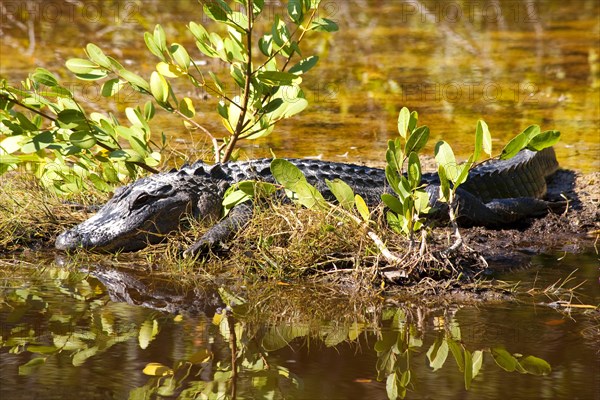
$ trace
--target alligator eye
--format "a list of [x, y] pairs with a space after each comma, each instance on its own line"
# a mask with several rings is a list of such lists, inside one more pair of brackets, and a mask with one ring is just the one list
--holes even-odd
[[130, 208], [132, 210], [138, 209], [148, 203], [148, 202], [151, 198], [151, 196], [146, 193], [142, 193], [134, 200]]

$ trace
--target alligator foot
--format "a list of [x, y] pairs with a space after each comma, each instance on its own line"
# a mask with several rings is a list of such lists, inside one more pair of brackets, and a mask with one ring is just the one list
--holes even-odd
[[225, 218], [211, 228], [195, 243], [182, 253], [185, 258], [192, 258], [205, 253], [209, 250], [217, 248], [227, 242], [240, 230], [249, 222], [253, 214], [253, 208], [251, 204], [244, 203], [234, 207]]

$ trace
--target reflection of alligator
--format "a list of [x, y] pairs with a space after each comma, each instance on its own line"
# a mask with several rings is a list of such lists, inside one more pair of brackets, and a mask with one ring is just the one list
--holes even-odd
[[213, 316], [216, 310], [225, 306], [215, 288], [208, 286], [187, 286], [179, 281], [160, 280], [154, 275], [150, 280], [146, 274], [115, 268], [104, 268], [99, 266], [85, 271], [101, 282], [105, 287], [112, 302], [123, 302], [156, 310], [175, 314], [183, 312], [190, 314], [203, 314]]
[[[217, 218], [221, 211], [221, 202], [224, 192], [231, 184], [244, 180], [274, 181], [270, 171], [270, 160], [262, 159], [243, 162], [233, 162], [211, 166], [200, 162], [189, 166], [141, 179], [128, 186], [117, 189], [113, 198], [90, 219], [63, 233], [56, 239], [56, 248], [68, 250], [80, 247], [108, 251], [124, 250], [129, 251], [143, 248], [149, 243], [158, 243], [166, 233], [178, 229], [184, 216], [190, 214], [197, 218]], [[541, 199], [546, 193], [546, 177], [554, 173], [558, 167], [553, 149], [549, 148], [539, 152], [523, 151], [511, 159], [501, 161], [495, 160], [484, 163], [472, 169], [466, 182], [458, 189], [456, 198], [461, 222], [470, 224], [496, 226], [514, 222], [525, 217], [541, 215], [547, 212], [549, 204]], [[305, 174], [308, 181], [319, 189], [327, 199], [334, 199], [324, 180], [339, 178], [347, 183], [371, 205], [379, 204], [382, 193], [389, 192], [386, 182], [384, 170], [355, 165], [304, 159], [290, 159]], [[232, 209], [228, 216], [209, 230], [188, 252], [195, 253], [200, 249], [227, 239], [249, 220], [253, 210], [248, 204], [241, 204]], [[437, 205], [439, 181], [436, 174], [423, 175], [433, 205]]]

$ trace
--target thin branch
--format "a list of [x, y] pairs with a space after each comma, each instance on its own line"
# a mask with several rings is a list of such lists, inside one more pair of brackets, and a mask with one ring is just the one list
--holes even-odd
[[[450, 220], [453, 230], [453, 234], [455, 241], [447, 250], [442, 251], [442, 255], [446, 256], [454, 253], [463, 246], [463, 240], [461, 235], [459, 229], [456, 219], [456, 215], [454, 211], [453, 202], [454, 204], [454, 199], [448, 203], [448, 212]], [[454, 197], [454, 195], [451, 196]]]
[[253, 0], [248, 0], [247, 6], [248, 10], [248, 26], [246, 30], [246, 35], [248, 56], [248, 60], [246, 64], [246, 72], [243, 103], [234, 133], [232, 135], [231, 140], [226, 147], [222, 159], [221, 159], [220, 154], [214, 156], [221, 161], [228, 161], [234, 149], [240, 134], [243, 130], [245, 125], [244, 121], [248, 110], [248, 106], [250, 98], [250, 86], [253, 73], [252, 68], [252, 47], [253, 13]]
[[[173, 109], [173, 113], [179, 116], [187, 122], [203, 132], [203, 133], [209, 137], [212, 143], [215, 153], [215, 157], [218, 157], [219, 151], [219, 145], [217, 139], [205, 128], [197, 122], [191, 118], [185, 115], [180, 111], [176, 109]], [[220, 162], [220, 160], [216, 158], [215, 162]]]
[[8, 96], [8, 95], [4, 94], [0, 94], [0, 98], [3, 98], [10, 102], [11, 102], [26, 109], [47, 119], [53, 122], [57, 122], [57, 119], [42, 112], [21, 102], [14, 98]]

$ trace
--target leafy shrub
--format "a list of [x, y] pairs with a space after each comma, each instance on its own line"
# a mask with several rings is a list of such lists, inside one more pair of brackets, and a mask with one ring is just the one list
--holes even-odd
[[[103, 81], [101, 93], [106, 97], [114, 96], [128, 86], [151, 100], [143, 105], [125, 109], [129, 125], [122, 125], [114, 115], [87, 114], [71, 92], [59, 83], [57, 78], [49, 71], [39, 68], [18, 88], [2, 81], [0, 85], [0, 134], [6, 137], [0, 140], [0, 174], [24, 164], [40, 178], [45, 186], [61, 194], [84, 190], [90, 181], [98, 190], [107, 191], [126, 180], [138, 178], [141, 169], [153, 172], [161, 160], [160, 150], [164, 149], [166, 138], [163, 134], [160, 146], [153, 142], [149, 123], [155, 112], [154, 104], [180, 118], [187, 127], [199, 130], [211, 139], [216, 162], [224, 162], [235, 156], [236, 146], [240, 140], [258, 138], [270, 134], [277, 122], [301, 112], [308, 104], [300, 87], [303, 75], [316, 65], [318, 57], [313, 55], [291, 62], [301, 56], [300, 44], [309, 32], [332, 32], [338, 29], [334, 22], [317, 16], [320, 0], [289, 0], [287, 9], [290, 23], [275, 15], [269, 31], [259, 34], [255, 22], [263, 12], [264, 0], [237, 0], [242, 11], [234, 11], [224, 0], [216, 0], [203, 4], [204, 13], [226, 31], [225, 35], [209, 31], [200, 24], [191, 21], [187, 27], [198, 49], [204, 56], [220, 60], [228, 65], [230, 83], [239, 89], [239, 95], [229, 97], [225, 90], [226, 86], [214, 72], [202, 70], [186, 48], [177, 42], [168, 44], [163, 28], [158, 24], [152, 33], [146, 32], [143, 37], [147, 48], [159, 61], [148, 80], [129, 70], [94, 44], [86, 45], [87, 59], [74, 58], [67, 61], [66, 66], [77, 78], [87, 81]], [[184, 80], [196, 88], [204, 88], [218, 97], [217, 111], [227, 132], [223, 136], [211, 132], [194, 119], [195, 111], [193, 99], [176, 94], [171, 83], [174, 79]], [[19, 107], [29, 111], [28, 115], [15, 109]]]

